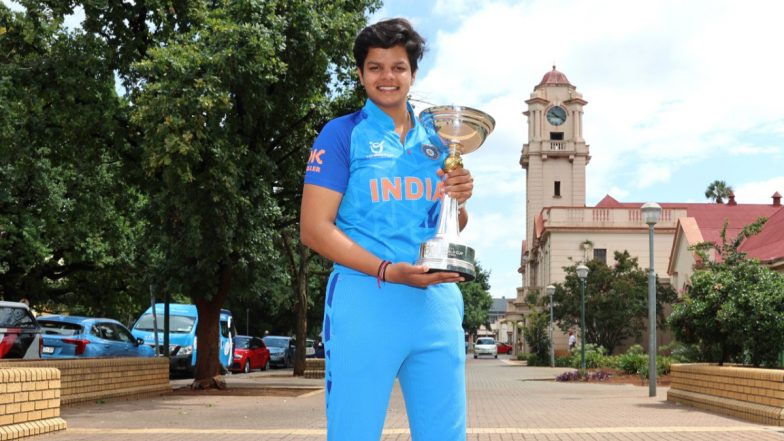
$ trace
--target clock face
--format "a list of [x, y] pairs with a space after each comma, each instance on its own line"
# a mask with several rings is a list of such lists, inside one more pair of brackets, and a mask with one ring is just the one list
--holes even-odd
[[567, 117], [566, 111], [563, 107], [559, 106], [553, 106], [547, 111], [546, 117], [549, 123], [554, 126], [558, 126], [562, 124], [566, 121]]

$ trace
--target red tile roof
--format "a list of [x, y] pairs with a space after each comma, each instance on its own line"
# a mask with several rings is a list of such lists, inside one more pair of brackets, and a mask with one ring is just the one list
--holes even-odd
[[749, 238], [741, 245], [740, 251], [746, 252], [748, 256], [758, 259], [762, 262], [776, 260], [784, 258], [784, 210], [779, 207], [775, 207], [780, 209], [776, 213], [770, 216], [760, 233]]
[[[704, 240], [716, 243], [720, 242], [720, 233], [724, 226], [724, 221], [728, 220], [727, 237], [730, 241], [735, 238], [743, 227], [754, 222], [760, 217], [767, 217], [769, 220], [759, 234], [749, 239], [741, 246], [741, 250], [745, 252], [750, 256], [763, 260], [780, 259], [784, 258], [784, 207], [767, 204], [742, 204], [732, 205], [712, 203], [678, 203], [660, 202], [661, 208], [686, 208], [688, 217], [695, 219]], [[644, 203], [632, 202], [621, 203], [608, 195], [597, 204], [596, 208], [630, 208], [641, 207]]]

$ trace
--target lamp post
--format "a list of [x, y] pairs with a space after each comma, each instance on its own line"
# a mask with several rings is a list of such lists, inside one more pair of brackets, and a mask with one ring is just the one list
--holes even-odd
[[585, 359], [585, 303], [584, 299], [585, 295], [585, 283], [589, 272], [589, 268], [583, 264], [579, 264], [576, 268], [577, 275], [580, 280], [580, 323], [581, 357], [581, 368], [584, 372], [586, 368]]
[[656, 397], [656, 357], [657, 353], [656, 338], [656, 293], [654, 263], [654, 226], [659, 220], [661, 213], [661, 206], [656, 203], [648, 203], [642, 205], [641, 210], [643, 220], [649, 227], [649, 252], [650, 262], [648, 282], [648, 313], [649, 353], [649, 397]]
[[549, 297], [550, 320], [549, 327], [550, 353], [550, 366], [555, 367], [554, 349], [553, 334], [553, 296], [556, 288], [552, 285], [548, 285], [546, 288], [546, 292]]

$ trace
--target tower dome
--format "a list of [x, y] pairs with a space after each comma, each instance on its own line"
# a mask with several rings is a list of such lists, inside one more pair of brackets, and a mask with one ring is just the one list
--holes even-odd
[[541, 81], [538, 86], [559, 85], [572, 86], [566, 76], [561, 72], [557, 70], [555, 64], [552, 70], [546, 73]]

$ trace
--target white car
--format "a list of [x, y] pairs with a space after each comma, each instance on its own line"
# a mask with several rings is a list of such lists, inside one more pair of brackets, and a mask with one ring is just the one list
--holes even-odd
[[487, 337], [482, 337], [477, 339], [476, 343], [474, 345], [474, 359], [478, 358], [478, 356], [483, 355], [491, 355], [495, 358], [497, 358], [497, 346], [496, 342], [493, 338]]

